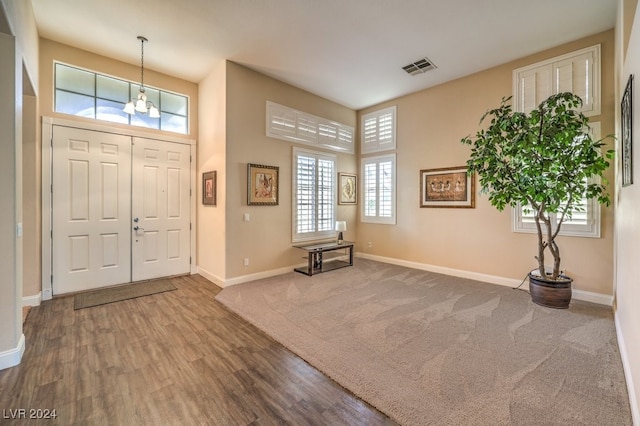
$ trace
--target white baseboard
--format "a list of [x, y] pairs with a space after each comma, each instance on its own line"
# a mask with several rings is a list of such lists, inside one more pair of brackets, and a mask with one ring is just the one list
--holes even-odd
[[38, 306], [41, 304], [42, 298], [42, 292], [40, 292], [36, 295], [30, 296], [26, 296], [22, 298], [22, 305], [23, 307], [27, 306], [31, 306], [33, 307]]
[[[522, 280], [491, 275], [439, 266], [392, 258], [357, 252], [354, 256], [358, 257], [411, 268], [464, 278], [510, 287], [518, 287], [522, 282]], [[613, 296], [573, 289], [572, 292], [572, 297], [579, 300], [610, 306], [613, 304]], [[528, 290], [528, 280], [525, 281], [521, 288]]]
[[25, 348], [25, 338], [24, 334], [22, 334], [16, 348], [5, 351], [0, 353], [0, 370], [12, 367], [18, 365], [21, 361]]
[[224, 281], [223, 287], [240, 284], [253, 281], [260, 279], [267, 278], [292, 272], [295, 267], [304, 266], [302, 265], [298, 265], [294, 266], [289, 266], [247, 275], [235, 277]]
[[[518, 287], [522, 282], [522, 280], [462, 270], [398, 259], [357, 252], [355, 256], [361, 258], [422, 270], [495, 284], [510, 287]], [[270, 277], [290, 272], [296, 267], [306, 267], [306, 262], [304, 263], [232, 278], [226, 280], [211, 273], [198, 266], [198, 273], [222, 288], [232, 285], [240, 284], [256, 280]], [[613, 296], [573, 289], [572, 294], [574, 299], [610, 306], [613, 304]], [[521, 288], [528, 290], [528, 280], [526, 280]]]
[[235, 277], [226, 280], [214, 274], [213, 274], [201, 267], [198, 267], [198, 273], [205, 278], [222, 288], [224, 288], [228, 286], [240, 284], [274, 276], [281, 275], [293, 271], [294, 266], [289, 267], [285, 267], [267, 271]]
[[634, 426], [640, 426], [640, 407], [631, 370], [631, 366], [623, 334], [622, 333], [617, 312], [615, 312], [614, 317], [617, 339], [622, 361], [627, 387], [632, 417], [632, 422]]
[[216, 275], [211, 273], [203, 268], [199, 266], [197, 268], [197, 273], [213, 283], [220, 287], [224, 287], [224, 280]]

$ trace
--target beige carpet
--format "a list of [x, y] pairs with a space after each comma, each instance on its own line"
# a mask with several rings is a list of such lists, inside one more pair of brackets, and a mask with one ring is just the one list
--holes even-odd
[[527, 293], [519, 290], [356, 258], [355, 266], [309, 277], [295, 272], [226, 288], [215, 298], [252, 323], [323, 372], [401, 424], [410, 425], [631, 425], [631, 416], [611, 308], [574, 300], [568, 310], [557, 310], [534, 305]]

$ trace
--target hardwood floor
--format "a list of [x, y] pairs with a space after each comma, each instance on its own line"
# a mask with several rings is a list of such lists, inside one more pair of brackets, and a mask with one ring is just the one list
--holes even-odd
[[26, 349], [21, 365], [0, 371], [0, 424], [20, 415], [19, 409], [25, 409], [26, 419], [19, 422], [42, 424], [42, 420], [29, 420], [30, 414], [44, 414], [33, 409], [54, 410], [57, 417], [53, 424], [95, 424], [266, 425], [275, 424], [318, 425], [393, 425], [387, 417], [359, 399], [235, 314], [228, 311], [213, 298], [221, 289], [198, 275], [171, 279], [177, 290], [145, 297], [74, 311], [72, 297], [55, 298], [31, 310], [25, 324]]

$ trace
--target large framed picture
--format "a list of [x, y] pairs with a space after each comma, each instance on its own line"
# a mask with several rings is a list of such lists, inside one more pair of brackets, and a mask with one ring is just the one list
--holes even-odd
[[342, 173], [338, 174], [339, 189], [338, 204], [357, 204], [357, 176], [354, 174]]
[[475, 208], [474, 180], [474, 176], [467, 173], [466, 167], [457, 167], [420, 170], [420, 207]]
[[254, 164], [248, 164], [248, 184], [247, 205], [278, 205], [279, 166], [269, 166]]
[[622, 187], [633, 184], [633, 141], [632, 137], [633, 115], [633, 75], [630, 75], [622, 98], [621, 105], [621, 155]]
[[202, 178], [202, 201], [203, 205], [207, 205], [216, 206], [217, 200], [217, 171], [211, 171], [203, 173]]

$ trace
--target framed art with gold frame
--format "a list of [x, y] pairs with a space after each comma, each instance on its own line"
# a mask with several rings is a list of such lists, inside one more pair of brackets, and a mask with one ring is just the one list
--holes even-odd
[[203, 173], [202, 178], [202, 201], [203, 205], [216, 206], [217, 202], [217, 171], [211, 171]]
[[467, 173], [467, 168], [463, 166], [461, 167], [456, 167], [420, 170], [420, 207], [475, 208], [474, 185], [474, 176]]
[[279, 201], [278, 197], [279, 175], [279, 167], [254, 164], [249, 163], [247, 167], [247, 175], [248, 184], [247, 205], [278, 205]]
[[338, 204], [357, 204], [357, 177], [355, 174], [345, 173], [339, 173], [338, 176], [339, 189]]

